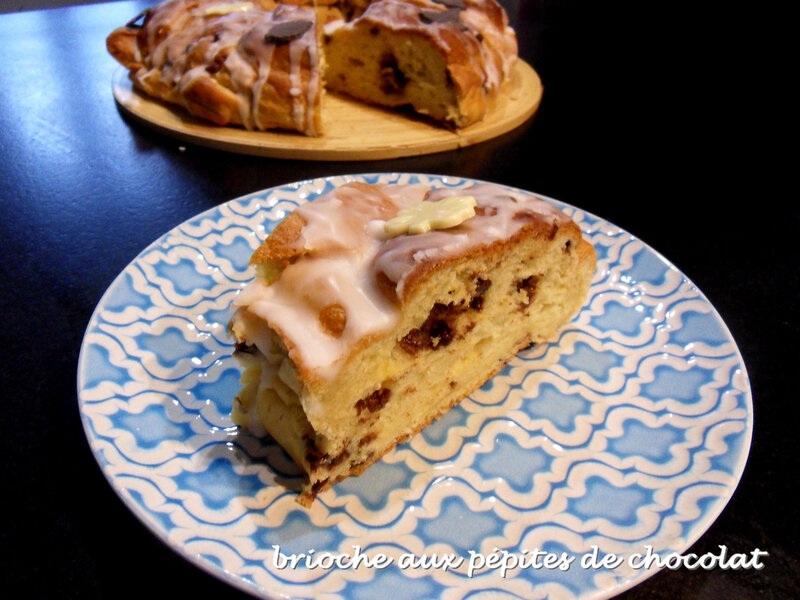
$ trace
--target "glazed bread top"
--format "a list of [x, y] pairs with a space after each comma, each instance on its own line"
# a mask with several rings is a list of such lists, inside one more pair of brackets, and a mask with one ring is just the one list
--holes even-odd
[[[332, 36], [337, 29], [359, 28], [362, 37], [379, 28], [400, 34], [403, 44], [414, 44], [414, 40], [425, 40], [446, 63], [446, 77], [440, 77], [433, 87], [456, 90], [459, 100], [458, 118], [449, 119], [427, 104], [417, 107], [419, 111], [461, 127], [483, 119], [517, 59], [517, 40], [504, 9], [494, 0], [248, 0], [166, 0], [110, 34], [106, 40], [109, 53], [128, 70], [136, 87], [153, 97], [182, 106], [195, 116], [220, 125], [239, 125], [251, 130], [288, 129], [314, 136], [324, 133], [321, 105], [325, 81], [326, 62], [322, 36], [323, 25]], [[359, 59], [361, 40], [346, 54], [345, 61]], [[429, 52], [421, 63], [434, 60]], [[365, 100], [386, 104], [374, 97]]]
[[[251, 261], [261, 274], [235, 298], [234, 306], [245, 309], [278, 332], [301, 371], [308, 369], [326, 380], [334, 377], [342, 360], [363, 340], [389, 332], [414, 291], [430, 273], [447, 267], [464, 256], [494, 251], [527, 235], [552, 239], [559, 228], [572, 227], [580, 238], [578, 227], [560, 210], [536, 196], [490, 184], [478, 184], [465, 189], [431, 188], [418, 185], [375, 185], [352, 183], [341, 186], [312, 202], [301, 206], [280, 223], [253, 255]], [[416, 234], [388, 235], [385, 226], [400, 210], [426, 201], [436, 203], [454, 196], [474, 197], [474, 216], [454, 226]]]
[[295, 98], [291, 116], [298, 130], [315, 136], [318, 117], [305, 112], [315, 110], [322, 87], [315, 11], [311, 9], [292, 5], [280, 6], [274, 10], [262, 10], [262, 6], [275, 6], [268, 0], [257, 2], [221, 2], [217, 0], [169, 0], [143, 13], [142, 18], [114, 31], [107, 39], [108, 50], [121, 64], [129, 69], [135, 83], [153, 95], [183, 104], [193, 113], [221, 125], [236, 123], [251, 129], [264, 129], [271, 125], [263, 122], [262, 90], [269, 85], [279, 97]]

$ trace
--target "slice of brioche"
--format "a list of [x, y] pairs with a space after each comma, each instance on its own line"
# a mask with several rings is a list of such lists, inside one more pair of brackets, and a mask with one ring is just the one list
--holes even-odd
[[[479, 184], [464, 190], [432, 189], [420, 186], [350, 183], [298, 209], [281, 222], [251, 258], [259, 274], [237, 297], [230, 328], [236, 339], [235, 355], [244, 366], [243, 387], [234, 404], [234, 420], [258, 434], [269, 433], [309, 476], [299, 501], [308, 506], [317, 494], [339, 480], [358, 473], [478, 388], [520, 350], [532, 343], [552, 340], [584, 303], [595, 267], [595, 250], [582, 237], [579, 227], [562, 212], [535, 196], [489, 184]], [[455, 195], [474, 202], [474, 216], [448, 228], [391, 237], [385, 231], [401, 209], [436, 206]]]
[[488, 113], [517, 56], [517, 40], [504, 11], [494, 0], [430, 0], [385, 0], [370, 4], [360, 17], [337, 28], [326, 31], [325, 50], [327, 64], [326, 79], [328, 89], [369, 103], [391, 108], [408, 106], [433, 120], [455, 128], [462, 128], [482, 120]]

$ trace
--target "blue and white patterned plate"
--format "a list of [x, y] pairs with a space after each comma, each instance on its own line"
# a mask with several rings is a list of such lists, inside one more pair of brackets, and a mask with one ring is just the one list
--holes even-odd
[[[644, 568], [636, 555], [682, 553], [709, 527], [728, 501], [744, 468], [752, 431], [752, 402], [744, 363], [724, 323], [698, 289], [662, 257], [627, 232], [579, 209], [553, 201], [577, 221], [598, 252], [598, 266], [587, 304], [552, 345], [540, 345], [521, 353], [487, 384], [410, 441], [396, 448], [362, 475], [338, 483], [306, 510], [294, 501], [300, 472], [276, 444], [239, 433], [228, 418], [240, 374], [226, 332], [230, 301], [250, 278], [248, 257], [268, 231], [293, 208], [346, 181], [420, 183], [457, 188], [472, 183], [467, 179], [409, 174], [378, 174], [317, 179], [263, 191], [226, 203], [182, 224], [145, 249], [117, 278], [101, 300], [87, 328], [78, 369], [79, 403], [89, 444], [111, 485], [136, 515], [166, 543], [200, 567], [257, 596], [333, 598], [541, 598], [606, 597], [642, 581], [658, 567]], [[612, 552], [621, 565], [599, 564]]]

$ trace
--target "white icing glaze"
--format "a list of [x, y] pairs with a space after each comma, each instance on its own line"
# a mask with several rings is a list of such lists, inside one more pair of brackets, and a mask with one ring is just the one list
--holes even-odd
[[[516, 36], [513, 30], [506, 23], [499, 29], [491, 21], [486, 12], [470, 7], [463, 11], [461, 21], [472, 30], [480, 33], [483, 39], [480, 47], [486, 74], [486, 87], [490, 90], [497, 90], [509, 74], [517, 58], [518, 52]], [[503, 13], [504, 21], [508, 17]]]
[[264, 37], [273, 24], [269, 23], [260, 23], [253, 27], [242, 37], [237, 49], [244, 57], [254, 57], [258, 65], [257, 75], [250, 91], [250, 104], [251, 108], [249, 121], [258, 129], [263, 129], [265, 125], [261, 120], [258, 109], [258, 104], [263, 88], [269, 77], [271, 69], [272, 57], [275, 45], [263, 43]]
[[[315, 127], [315, 116], [314, 111], [319, 110], [320, 104], [315, 100], [322, 95], [322, 84], [320, 73], [320, 62], [319, 49], [315, 39], [312, 43], [307, 43], [305, 47], [309, 55], [309, 64], [311, 65], [312, 75], [307, 86], [306, 103], [305, 105], [306, 113], [305, 117], [306, 121], [305, 131], [311, 136], [315, 136], [321, 134]], [[313, 27], [305, 36], [317, 36], [316, 32]], [[300, 80], [299, 87], [302, 91], [302, 83]]]
[[[239, 38], [245, 39], [252, 29], [268, 23], [297, 19], [315, 21], [314, 10], [289, 4], [281, 5], [273, 11], [262, 10], [256, 3], [227, 0], [170, 0], [154, 10], [145, 25], [145, 36], [151, 53], [143, 58], [146, 62], [133, 76], [145, 90], [172, 102], [180, 103], [192, 110], [192, 103], [185, 100], [184, 93], [202, 77], [208, 76], [206, 68], [221, 51], [233, 47], [223, 63], [231, 78], [239, 121], [248, 129], [262, 129], [272, 126], [259, 118], [259, 100], [268, 87], [273, 49], [263, 50], [270, 45], [262, 43], [237, 44]], [[370, 4], [363, 17], [397, 31], [425, 32], [445, 52], [455, 51], [448, 40], [467, 49], [462, 55], [470, 64], [469, 68], [482, 76], [484, 88], [491, 92], [497, 90], [509, 73], [517, 54], [516, 38], [505, 13], [493, 0], [468, 0], [459, 15], [459, 22], [466, 34], [453, 38], [453, 23], [423, 23], [420, 19], [420, 11], [444, 11], [447, 7], [430, 0], [384, 0]], [[290, 86], [288, 98], [294, 128], [309, 135], [320, 135], [315, 126], [322, 91], [321, 70], [316, 28], [312, 28], [290, 43]], [[191, 68], [187, 66], [187, 48], [203, 37], [207, 43], [204, 64]], [[324, 25], [327, 34], [338, 27], [354, 25], [336, 21]], [[307, 62], [311, 71], [307, 82], [302, 82], [301, 62]], [[180, 93], [163, 92], [175, 84]], [[170, 31], [170, 35], [161, 40], [162, 31]], [[142, 54], [137, 46], [136, 54]], [[158, 85], [158, 77], [164, 85]]]
[[[176, 84], [181, 92], [189, 88], [197, 79], [208, 75], [206, 68], [220, 52], [231, 49], [222, 64], [229, 74], [237, 98], [238, 112], [243, 125], [249, 129], [262, 129], [269, 125], [261, 122], [258, 105], [270, 72], [275, 44], [265, 43], [264, 36], [275, 23], [300, 19], [315, 22], [315, 15], [312, 9], [288, 5], [274, 11], [264, 11], [254, 7], [243, 10], [244, 3], [233, 3], [229, 12], [223, 10], [225, 3], [218, 0], [202, 0], [197, 1], [176, 0], [159, 6], [145, 26], [148, 46], [153, 49], [147, 63], [134, 74], [135, 81], [146, 82], [156, 73], [166, 85]], [[307, 54], [310, 73], [306, 94], [290, 92], [292, 119], [296, 129], [310, 135], [319, 134], [314, 127], [316, 100], [321, 89], [316, 27], [312, 27], [289, 43], [291, 88], [299, 92], [303, 87], [300, 64]], [[187, 69], [188, 48], [202, 38], [209, 42], [204, 53], [204, 63]], [[170, 35], [159, 41], [159, 31], [170, 31]]]
[[[410, 276], [423, 265], [460, 254], [471, 249], [509, 238], [519, 231], [529, 218], [518, 218], [524, 213], [549, 224], [564, 222], [568, 218], [552, 205], [536, 197], [488, 184], [480, 184], [461, 190], [442, 188], [427, 192], [423, 186], [368, 186], [360, 185], [343, 185], [315, 201], [299, 207], [296, 211], [306, 223], [295, 246], [305, 254], [285, 268], [278, 279], [269, 286], [259, 279], [251, 283], [236, 298], [234, 306], [245, 308], [277, 330], [286, 342], [292, 359], [326, 379], [334, 378], [342, 361], [355, 343], [367, 336], [385, 333], [395, 325], [399, 314], [396, 302], [403, 299], [404, 287]], [[453, 228], [414, 235], [402, 235], [388, 239], [382, 233], [383, 224], [401, 209], [425, 199], [434, 202], [450, 196], [462, 194], [473, 196], [477, 202], [476, 216]], [[320, 310], [334, 304], [343, 307], [348, 318], [342, 334], [337, 338], [326, 331], [319, 319]], [[396, 298], [387, 298], [378, 285], [378, 278], [383, 276], [395, 284]], [[246, 337], [250, 339], [248, 320], [241, 320]]]

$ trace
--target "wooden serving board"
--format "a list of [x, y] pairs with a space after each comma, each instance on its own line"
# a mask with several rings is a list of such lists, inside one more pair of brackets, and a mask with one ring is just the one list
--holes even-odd
[[419, 155], [455, 149], [488, 140], [518, 127], [535, 113], [541, 100], [543, 90], [539, 75], [524, 61], [518, 60], [489, 115], [481, 122], [458, 131], [451, 131], [401, 112], [370, 106], [329, 93], [324, 97], [323, 114], [324, 136], [315, 138], [289, 132], [273, 131], [264, 132], [211, 125], [194, 118], [180, 108], [152, 99], [133, 87], [127, 70], [121, 67], [113, 74], [112, 87], [114, 96], [121, 110], [135, 119], [161, 132], [184, 141], [233, 152], [269, 157], [309, 160], [374, 160]]

